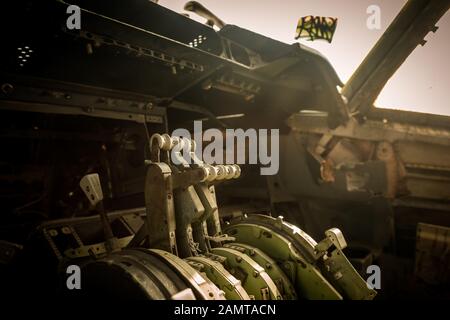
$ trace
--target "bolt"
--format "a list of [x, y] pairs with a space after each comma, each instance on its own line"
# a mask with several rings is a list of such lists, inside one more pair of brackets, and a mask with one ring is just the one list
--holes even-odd
[[86, 50], [88, 55], [94, 54], [93, 53], [93, 48], [91, 43], [88, 43], [86, 46]]
[[3, 83], [1, 87], [1, 91], [5, 94], [10, 94], [14, 91], [14, 87], [10, 84], [8, 83]]

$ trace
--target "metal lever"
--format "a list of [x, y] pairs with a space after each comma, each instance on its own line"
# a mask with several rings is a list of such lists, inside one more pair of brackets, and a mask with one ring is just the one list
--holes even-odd
[[216, 26], [220, 29], [221, 29], [227, 24], [219, 18], [214, 14], [202, 5], [196, 1], [190, 1], [185, 4], [184, 9], [184, 10], [193, 12], [206, 19], [207, 19], [207, 24], [211, 26]]
[[103, 227], [105, 239], [105, 247], [108, 253], [114, 252], [119, 250], [117, 239], [114, 235], [108, 218], [104, 209], [103, 200], [103, 194], [100, 182], [99, 176], [96, 172], [95, 174], [89, 174], [83, 177], [80, 182], [80, 186], [83, 191], [92, 205], [99, 211], [102, 225]]

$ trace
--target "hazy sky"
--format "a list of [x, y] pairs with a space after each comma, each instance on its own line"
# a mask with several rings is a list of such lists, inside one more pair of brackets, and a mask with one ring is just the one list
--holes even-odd
[[[405, 0], [266, 0], [198, 0], [205, 6], [227, 23], [237, 25], [287, 43], [293, 43], [298, 19], [302, 16], [311, 15], [338, 17], [338, 23], [335, 35], [331, 44], [323, 41], [311, 41], [301, 40], [302, 43], [318, 50], [329, 59], [343, 82], [347, 80], [382, 34], [399, 11], [406, 2]], [[435, 35], [431, 33], [426, 37], [427, 43], [424, 47], [418, 46], [385, 87], [375, 103], [379, 106], [423, 112], [450, 115], [450, 108], [448, 104], [450, 75], [450, 15], [448, 11], [438, 23], [439, 29]], [[366, 12], [368, 5], [378, 5], [381, 10], [381, 30], [369, 30], [366, 26], [366, 21], [369, 16]], [[159, 4], [181, 13], [186, 0], [160, 0]], [[199, 18], [194, 14], [189, 14], [193, 18], [204, 23], [203, 18]]]

